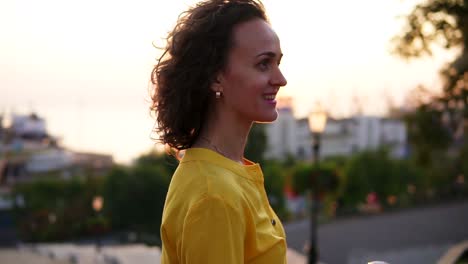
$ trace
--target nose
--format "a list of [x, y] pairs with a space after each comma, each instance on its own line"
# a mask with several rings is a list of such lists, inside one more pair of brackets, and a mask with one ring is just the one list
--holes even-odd
[[272, 79], [272, 85], [280, 87], [285, 86], [287, 83], [287, 81], [279, 68], [278, 67]]

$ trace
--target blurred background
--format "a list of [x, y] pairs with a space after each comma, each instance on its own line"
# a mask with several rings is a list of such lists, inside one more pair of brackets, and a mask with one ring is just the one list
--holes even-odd
[[[283, 1], [263, 0], [271, 22], [280, 38], [284, 57], [280, 66], [289, 83], [279, 93], [279, 119], [271, 124], [256, 124], [251, 132], [245, 156], [262, 164], [269, 201], [286, 227], [289, 263], [304, 263], [314, 251], [322, 263], [363, 263], [378, 259], [393, 263], [461, 263], [467, 262], [468, 218], [468, 106], [468, 4], [466, 0], [304, 1]], [[0, 3], [0, 206], [0, 263], [158, 263], [161, 244], [159, 230], [165, 195], [177, 161], [164, 153], [164, 148], [154, 142], [154, 118], [150, 113], [150, 72], [165, 43], [164, 38], [174, 25], [178, 14], [198, 1], [109, 1], [7, 0]]]

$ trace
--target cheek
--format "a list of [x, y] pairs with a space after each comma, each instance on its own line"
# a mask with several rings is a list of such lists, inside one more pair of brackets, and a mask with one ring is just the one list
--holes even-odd
[[[247, 79], [245, 78], [240, 80], [235, 84], [237, 85], [232, 86], [233, 96], [237, 99], [242, 99], [244, 104], [248, 102], [252, 103], [257, 101], [262, 95], [264, 86], [257, 80], [259, 79]], [[239, 102], [242, 103], [242, 101]]]
[[231, 98], [239, 103], [244, 104], [248, 102], [254, 102], [260, 99], [268, 82], [268, 78], [260, 73], [254, 69], [250, 69], [243, 68], [243, 69], [235, 72], [231, 72], [225, 79], [226, 96]]

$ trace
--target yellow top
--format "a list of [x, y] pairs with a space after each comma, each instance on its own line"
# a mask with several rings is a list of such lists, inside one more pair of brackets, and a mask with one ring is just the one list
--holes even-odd
[[163, 246], [161, 260], [163, 264], [238, 264], [242, 263], [263, 264], [286, 263], [286, 246], [284, 229], [280, 221], [270, 206], [264, 189], [263, 176], [260, 166], [245, 159], [246, 165], [242, 165], [208, 149], [200, 148], [192, 148], [187, 150], [172, 178], [166, 200], [162, 219], [161, 234]]

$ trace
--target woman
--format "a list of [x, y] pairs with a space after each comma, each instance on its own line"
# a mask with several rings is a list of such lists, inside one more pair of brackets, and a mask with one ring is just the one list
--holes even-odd
[[271, 208], [264, 189], [262, 172], [260, 166], [244, 158], [243, 153], [251, 126], [255, 122], [273, 122], [277, 117], [275, 97], [280, 87], [286, 85], [286, 81], [279, 68], [282, 55], [279, 39], [269, 24], [262, 4], [254, 0], [213, 0], [202, 2], [182, 14], [174, 30], [169, 34], [167, 48], [152, 72], [154, 90], [152, 110], [157, 114], [158, 132], [163, 143], [177, 151], [185, 150], [178, 167], [172, 178], [166, 199], [161, 228], [162, 247], [162, 264], [185, 263], [223, 264], [230, 263], [286, 263], [286, 246], [284, 230], [278, 218]]

